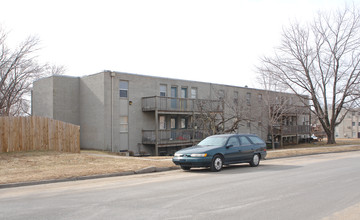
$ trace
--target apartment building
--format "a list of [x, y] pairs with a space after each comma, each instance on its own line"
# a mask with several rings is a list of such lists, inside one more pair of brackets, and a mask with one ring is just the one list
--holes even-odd
[[353, 109], [347, 112], [344, 110], [339, 114], [342, 114], [338, 117], [340, 117], [344, 116], [344, 118], [342, 122], [335, 128], [335, 134], [336, 138], [360, 138], [360, 109]]
[[304, 136], [309, 135], [310, 129], [310, 114], [305, 111], [298, 111], [305, 106], [295, 95], [286, 93], [276, 93], [276, 96], [288, 97], [293, 100], [290, 104], [297, 109], [284, 115], [274, 128], [269, 128], [267, 106], [263, 100], [267, 93], [263, 90], [201, 82], [107, 71], [83, 77], [53, 76], [41, 79], [34, 82], [32, 94], [32, 114], [35, 115], [48, 117], [67, 122], [80, 125], [80, 139], [82, 149], [95, 149], [116, 152], [130, 152], [136, 155], [148, 154], [155, 155], [171, 154], [181, 148], [195, 144], [208, 135], [224, 132], [251, 133], [259, 135], [263, 139], [267, 141], [270, 129], [278, 129], [277, 136], [281, 141], [286, 140], [297, 142]]

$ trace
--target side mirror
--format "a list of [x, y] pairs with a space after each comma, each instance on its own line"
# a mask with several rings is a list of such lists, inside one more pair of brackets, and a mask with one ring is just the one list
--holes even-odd
[[231, 147], [233, 147], [232, 143], [231, 145], [227, 145], [226, 147], [227, 149]]

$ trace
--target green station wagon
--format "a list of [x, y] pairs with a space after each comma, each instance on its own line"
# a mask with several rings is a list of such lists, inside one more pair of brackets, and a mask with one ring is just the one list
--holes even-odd
[[183, 170], [189, 170], [193, 167], [210, 167], [211, 171], [220, 171], [224, 165], [239, 163], [248, 163], [252, 166], [255, 167], [259, 165], [261, 159], [265, 159], [267, 153], [266, 150], [266, 143], [256, 135], [244, 134], [224, 134], [222, 135], [216, 135], [210, 136], [201, 141], [198, 145], [180, 150], [174, 154], [173, 161], [176, 165], [180, 165]]

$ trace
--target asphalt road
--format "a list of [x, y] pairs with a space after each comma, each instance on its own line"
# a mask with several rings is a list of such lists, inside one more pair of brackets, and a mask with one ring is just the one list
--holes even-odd
[[227, 167], [218, 173], [213, 173], [205, 169], [197, 169], [190, 172], [184, 172], [180, 170], [158, 173], [59, 183], [4, 189], [0, 189], [0, 219], [208, 219], [302, 219], [330, 219], [360, 219], [360, 151], [353, 152], [307, 156], [263, 161], [259, 167], [250, 167], [246, 164]]

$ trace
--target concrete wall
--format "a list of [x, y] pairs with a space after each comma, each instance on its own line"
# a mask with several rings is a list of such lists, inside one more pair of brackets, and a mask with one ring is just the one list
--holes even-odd
[[35, 116], [41, 116], [46, 117], [53, 118], [53, 89], [54, 91], [53, 84], [53, 77], [48, 77], [36, 81], [33, 83], [32, 100], [32, 114]]
[[73, 124], [80, 125], [80, 120], [79, 116], [80, 112], [80, 104], [79, 93], [80, 89], [79, 85], [80, 79], [79, 77], [73, 77], [53, 76], [53, 113], [54, 111], [53, 118], [59, 120]]
[[95, 74], [97, 75], [86, 76], [81, 78], [80, 81], [80, 138], [81, 148], [90, 149], [96, 149], [111, 150], [110, 146], [104, 142], [105, 126], [105, 118], [104, 85], [104, 74]]

